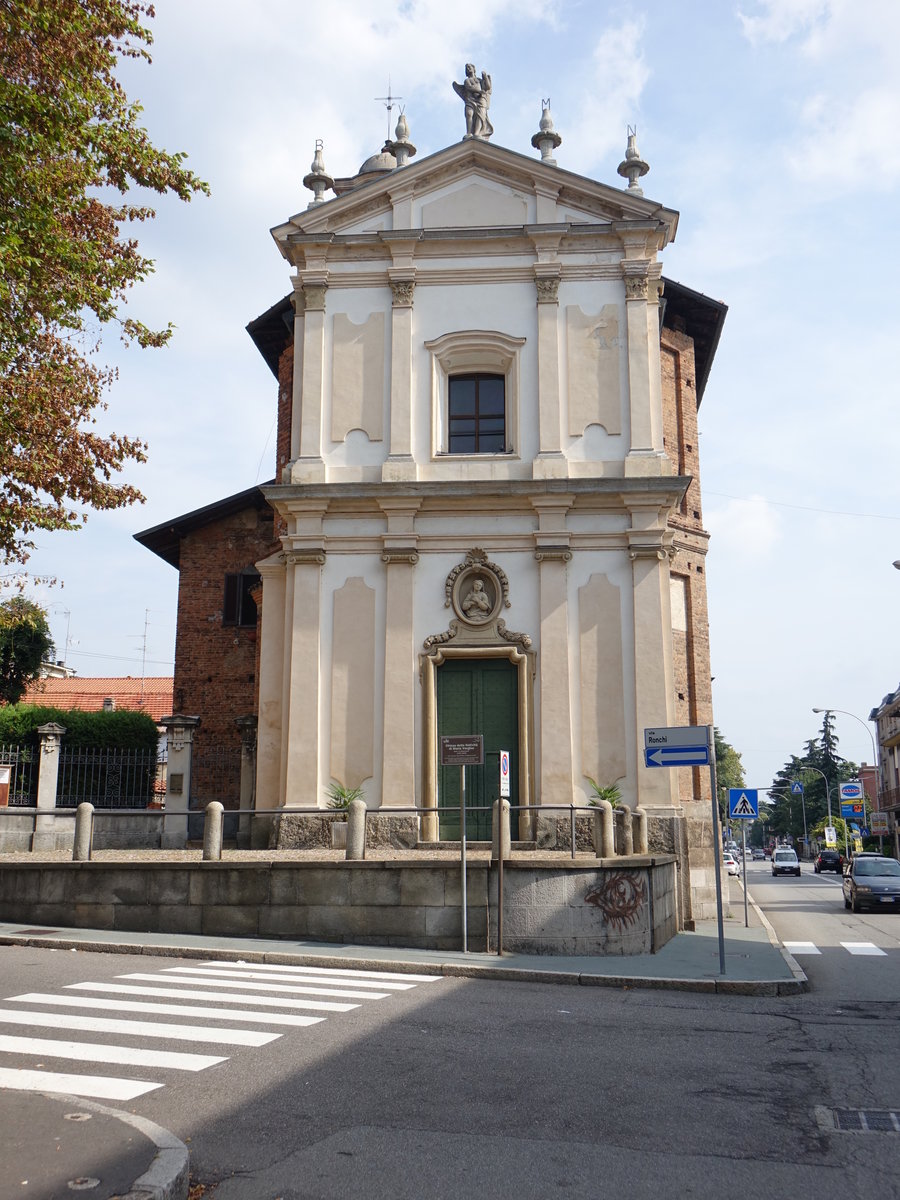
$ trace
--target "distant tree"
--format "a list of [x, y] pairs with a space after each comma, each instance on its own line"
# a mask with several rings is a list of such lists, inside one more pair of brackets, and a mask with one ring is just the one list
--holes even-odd
[[184, 155], [156, 150], [139, 121], [141, 106], [129, 101], [114, 73], [120, 58], [149, 58], [150, 33], [141, 21], [153, 15], [152, 6], [127, 0], [0, 0], [0, 558], [23, 563], [34, 544], [29, 536], [36, 530], [78, 529], [87, 509], [110, 510], [143, 498], [135, 487], [111, 479], [129, 461], [144, 461], [144, 443], [113, 433], [103, 436], [93, 427], [115, 373], [90, 358], [99, 348], [101, 327], [116, 323], [123, 340], [145, 347], [164, 345], [173, 329], [156, 330], [118, 313], [129, 289], [153, 271], [153, 261], [140, 254], [131, 227], [156, 215], [145, 203], [123, 203], [131, 185], [186, 199], [208, 187], [183, 166]]
[[716, 778], [720, 816], [724, 824], [728, 819], [728, 791], [733, 788], [739, 788], [745, 786], [744, 770], [740, 754], [726, 741], [718, 728], [714, 726], [714, 743], [716, 766]]
[[824, 828], [828, 817], [828, 798], [830, 793], [832, 824], [840, 817], [839, 784], [855, 777], [859, 768], [856, 764], [840, 757], [838, 750], [838, 738], [834, 731], [834, 715], [827, 711], [823, 716], [822, 728], [819, 737], [807, 740], [802, 756], [792, 755], [772, 781], [770, 827], [777, 833], [790, 835], [796, 839], [803, 835], [802, 808], [799, 796], [791, 795], [791, 784], [798, 781], [804, 785], [803, 802], [806, 812], [807, 830], [810, 836]]
[[39, 606], [20, 595], [0, 604], [0, 701], [9, 704], [16, 704], [24, 693], [29, 682], [39, 677], [41, 664], [49, 656], [53, 645], [46, 614]]

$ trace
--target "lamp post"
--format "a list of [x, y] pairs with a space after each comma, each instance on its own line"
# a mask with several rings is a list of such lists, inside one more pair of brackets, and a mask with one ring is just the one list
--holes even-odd
[[818, 714], [833, 712], [840, 713], [851, 717], [863, 726], [868, 734], [872, 745], [873, 764], [877, 771], [878, 763], [878, 756], [874, 736], [869, 726], [863, 719], [848, 711], [834, 708], [827, 708], [814, 707], [811, 712]]
[[826, 787], [828, 819], [829, 827], [832, 823], [831, 801], [830, 794], [830, 789], [827, 778], [823, 772], [816, 768], [804, 763], [802, 769], [814, 772], [822, 777]]

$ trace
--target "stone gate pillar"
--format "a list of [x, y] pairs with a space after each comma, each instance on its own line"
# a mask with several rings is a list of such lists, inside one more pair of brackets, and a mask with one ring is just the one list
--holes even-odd
[[161, 843], [162, 849], [181, 849], [186, 845], [188, 833], [188, 819], [187, 810], [189, 806], [193, 738], [195, 730], [201, 724], [198, 716], [185, 716], [176, 714], [163, 718], [161, 723], [166, 728], [167, 742], [166, 808]]
[[52, 814], [56, 807], [61, 740], [66, 731], [64, 726], [51, 722], [37, 728], [40, 739], [39, 769], [37, 799], [37, 810], [31, 850], [40, 851], [62, 848], [67, 840], [56, 816]]

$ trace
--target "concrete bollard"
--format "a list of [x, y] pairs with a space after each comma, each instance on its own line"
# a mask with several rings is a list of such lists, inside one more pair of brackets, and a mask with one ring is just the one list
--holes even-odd
[[638, 805], [632, 812], [633, 823], [636, 827], [634, 838], [635, 852], [640, 855], [649, 855], [649, 847], [648, 818], [646, 811]]
[[94, 808], [92, 804], [84, 802], [77, 806], [76, 813], [72, 861], [90, 861], [92, 853], [92, 832]]
[[502, 857], [503, 860], [510, 860], [511, 854], [510, 803], [506, 798], [493, 801], [492, 812], [492, 859], [495, 861]]
[[634, 852], [633, 828], [632, 811], [628, 806], [624, 805], [618, 810], [621, 812], [622, 834], [622, 853], [626, 856], [631, 856]]
[[367, 807], [364, 799], [358, 798], [350, 802], [347, 812], [347, 838], [345, 860], [363, 860], [365, 856], [366, 822], [366, 815]]
[[593, 828], [595, 853], [598, 858], [611, 858], [615, 856], [615, 835], [612, 804], [605, 800], [598, 800], [595, 805]]
[[222, 850], [224, 819], [224, 807], [220, 802], [212, 801], [206, 805], [205, 813], [202, 861], [220, 861], [222, 856]]

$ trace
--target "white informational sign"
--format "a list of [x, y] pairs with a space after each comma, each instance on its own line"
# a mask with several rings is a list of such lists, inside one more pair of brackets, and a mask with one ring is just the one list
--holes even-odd
[[826, 826], [824, 830], [826, 847], [836, 847], [837, 843], [836, 829], [832, 826]]
[[870, 813], [870, 828], [872, 833], [884, 835], [889, 833], [889, 821], [887, 812], [876, 812]]
[[505, 750], [501, 750], [499, 755], [500, 769], [500, 798], [509, 798], [510, 794], [510, 757], [509, 752]]

